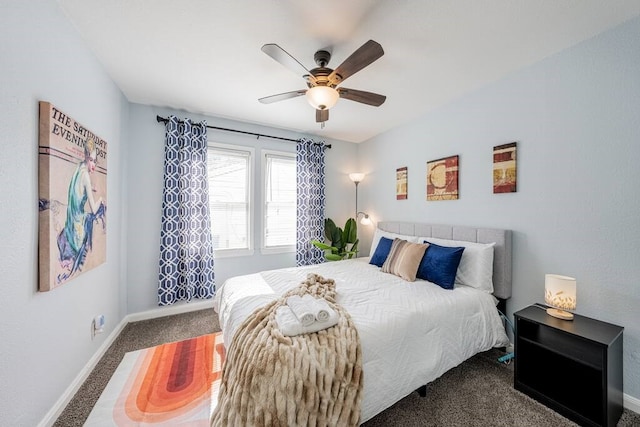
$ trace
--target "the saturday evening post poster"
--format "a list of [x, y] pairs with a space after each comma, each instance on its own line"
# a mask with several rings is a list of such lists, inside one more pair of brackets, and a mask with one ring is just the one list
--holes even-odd
[[49, 291], [98, 266], [106, 261], [107, 155], [107, 142], [64, 112], [48, 102], [40, 101], [39, 143], [39, 291]]

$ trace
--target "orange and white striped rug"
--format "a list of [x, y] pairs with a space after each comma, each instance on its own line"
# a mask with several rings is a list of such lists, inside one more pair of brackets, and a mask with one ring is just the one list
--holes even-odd
[[164, 344], [159, 346], [127, 353], [113, 375], [87, 420], [84, 426], [209, 426], [210, 415], [215, 407], [225, 354], [221, 333], [215, 333], [182, 341]]

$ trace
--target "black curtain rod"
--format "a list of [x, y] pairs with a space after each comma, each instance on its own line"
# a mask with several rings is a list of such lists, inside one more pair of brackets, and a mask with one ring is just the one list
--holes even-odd
[[[210, 129], [220, 130], [225, 131], [251, 135], [258, 137], [263, 137], [293, 142], [297, 142], [299, 140], [288, 138], [268, 135], [239, 130], [219, 127], [207, 125], [206, 127]], [[167, 123], [169, 119], [157, 115], [156, 119], [158, 123]], [[331, 148], [331, 144], [324, 144], [324, 148]]]

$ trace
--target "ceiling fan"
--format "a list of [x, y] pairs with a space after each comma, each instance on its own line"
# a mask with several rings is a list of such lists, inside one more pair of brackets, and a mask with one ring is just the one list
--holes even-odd
[[293, 72], [302, 76], [305, 80], [308, 88], [264, 97], [259, 99], [260, 103], [267, 104], [304, 95], [306, 95], [308, 101], [316, 110], [316, 122], [321, 123], [322, 128], [329, 117], [329, 109], [335, 105], [339, 98], [342, 98], [378, 107], [385, 102], [386, 96], [370, 92], [346, 88], [338, 86], [346, 79], [383, 56], [384, 52], [380, 44], [370, 39], [354, 52], [341, 64], [335, 70], [327, 67], [331, 57], [331, 53], [325, 50], [318, 50], [313, 57], [317, 67], [309, 70], [282, 48], [276, 44], [266, 44], [260, 49], [266, 54]]

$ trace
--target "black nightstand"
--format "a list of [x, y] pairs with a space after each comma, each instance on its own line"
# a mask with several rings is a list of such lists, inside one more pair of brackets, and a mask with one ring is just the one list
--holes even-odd
[[514, 387], [581, 425], [588, 426], [615, 426], [623, 411], [623, 327], [577, 315], [570, 322], [547, 315], [544, 309], [537, 306], [531, 306], [515, 313], [515, 364]]

